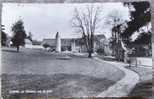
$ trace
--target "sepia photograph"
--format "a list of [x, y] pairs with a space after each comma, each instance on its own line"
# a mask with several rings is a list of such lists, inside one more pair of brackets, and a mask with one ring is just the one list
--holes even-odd
[[67, 98], [110, 97], [140, 97], [138, 99], [152, 99], [152, 38], [152, 33], [151, 12], [150, 3], [146, 1], [142, 1], [138, 2], [121, 2], [87, 3], [2, 3], [1, 22], [1, 89], [2, 99], [44, 99]]

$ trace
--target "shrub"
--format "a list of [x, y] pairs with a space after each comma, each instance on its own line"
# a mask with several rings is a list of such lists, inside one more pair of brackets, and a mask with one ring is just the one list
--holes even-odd
[[50, 47], [50, 45], [46, 43], [44, 44], [43, 45], [44, 48]]
[[95, 51], [99, 54], [104, 54], [104, 49], [102, 48], [100, 48]]

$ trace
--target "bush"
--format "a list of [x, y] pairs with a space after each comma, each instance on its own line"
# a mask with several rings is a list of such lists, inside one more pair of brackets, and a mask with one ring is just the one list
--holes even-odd
[[45, 48], [50, 47], [50, 45], [45, 43], [46, 44], [43, 44], [44, 49]]
[[102, 48], [100, 48], [95, 51], [99, 54], [104, 54], [104, 49]]

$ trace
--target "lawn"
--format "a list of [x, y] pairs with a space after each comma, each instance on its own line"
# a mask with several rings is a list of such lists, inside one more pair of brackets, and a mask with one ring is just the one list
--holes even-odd
[[112, 65], [104, 62], [104, 63], [85, 57], [76, 56], [72, 55], [69, 55], [70, 59], [63, 59], [62, 57], [66, 56], [67, 55], [59, 54], [53, 54], [53, 53], [38, 49], [29, 49], [21, 48], [20, 52], [18, 54], [15, 50], [17, 49], [11, 48], [2, 48], [2, 83], [3, 93], [4, 95], [10, 91], [11, 90], [43, 90], [41, 89], [53, 90], [53, 92], [48, 94], [48, 96], [53, 96], [57, 97], [62, 96], [93, 96], [98, 95], [98, 94], [106, 89], [124, 76], [124, 73], [120, 70]]
[[[104, 78], [104, 79], [88, 76], [77, 74], [70, 75], [68, 74], [56, 74], [54, 75], [3, 75], [2, 78], [2, 91], [4, 96], [12, 91], [16, 90], [27, 91], [25, 90], [40, 91], [47, 90], [51, 90], [53, 91], [49, 93], [48, 96], [57, 97], [65, 97], [70, 96], [68, 97], [74, 96], [72, 97], [89, 96], [95, 96], [99, 94], [101, 92], [105, 90], [110, 86], [116, 82]], [[35, 93], [30, 95], [42, 95], [42, 92], [41, 94], [37, 93], [39, 94], [37, 94]], [[23, 95], [27, 94], [28, 95], [30, 94], [25, 92]], [[12, 94], [13, 97], [16, 94]], [[43, 93], [43, 95], [47, 95], [45, 94]], [[10, 99], [12, 99], [11, 97]]]

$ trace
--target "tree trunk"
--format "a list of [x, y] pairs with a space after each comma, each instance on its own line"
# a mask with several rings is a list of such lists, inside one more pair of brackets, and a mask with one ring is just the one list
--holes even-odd
[[17, 52], [19, 52], [19, 46], [17, 46]]
[[90, 50], [88, 53], [88, 57], [91, 58], [92, 58], [92, 52]]
[[94, 37], [92, 33], [91, 35], [91, 40], [90, 38], [91, 42], [90, 41], [91, 45], [91, 49], [92, 51], [90, 52], [94, 53]]

